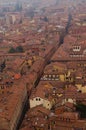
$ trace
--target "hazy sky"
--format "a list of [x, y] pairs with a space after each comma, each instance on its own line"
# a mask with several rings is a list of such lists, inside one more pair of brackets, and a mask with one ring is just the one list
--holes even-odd
[[[33, 3], [33, 4], [37, 2], [38, 3], [39, 2], [40, 3], [41, 2], [43, 4], [47, 4], [45, 3], [50, 4], [55, 4], [56, 1], [59, 2], [57, 1], [62, 2], [67, 3], [65, 2], [71, 3], [72, 1], [77, 3], [83, 0], [0, 0], [0, 4], [4, 3], [7, 4], [5, 3], [9, 4], [7, 3], [13, 4], [11, 3], [16, 3], [16, 1], [22, 1], [23, 2], [28, 1], [29, 3]], [[86, 1], [86, 0], [85, 0], [85, 1]]]

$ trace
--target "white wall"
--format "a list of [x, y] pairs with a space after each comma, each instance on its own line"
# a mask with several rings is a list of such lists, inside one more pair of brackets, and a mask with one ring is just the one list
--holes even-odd
[[36, 98], [30, 99], [30, 108], [31, 108], [35, 107], [39, 105], [43, 105], [45, 108], [50, 109], [52, 108], [52, 100], [51, 102], [47, 100], [43, 99], [39, 97], [34, 97]]

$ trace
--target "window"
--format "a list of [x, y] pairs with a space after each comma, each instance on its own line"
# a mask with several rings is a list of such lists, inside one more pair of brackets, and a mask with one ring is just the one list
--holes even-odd
[[1, 86], [1, 89], [4, 89], [4, 86]]
[[66, 118], [66, 121], [70, 122], [70, 118]]
[[36, 98], [36, 101], [38, 101], [38, 98]]
[[26, 65], [29, 65], [27, 61]]
[[45, 124], [41, 124], [42, 128], [44, 125]]
[[55, 69], [53, 69], [52, 72], [55, 72]]
[[52, 123], [55, 124], [55, 121]]
[[45, 94], [45, 98], [48, 98], [49, 97], [49, 93], [46, 92]]
[[50, 125], [48, 125], [48, 130], [50, 130]]
[[48, 119], [48, 116], [45, 116], [45, 119]]
[[13, 84], [12, 80], [10, 83]]
[[49, 77], [47, 76], [49, 75], [45, 75], [45, 78]]
[[53, 87], [53, 90], [56, 90], [56, 87]]
[[53, 75], [53, 78], [55, 78], [55, 75]]
[[34, 51], [31, 52], [34, 53]]
[[80, 66], [80, 64], [77, 65]]
[[81, 47], [79, 46], [73, 46], [73, 51], [80, 51]]
[[9, 83], [10, 82], [6, 82], [7, 86]]
[[40, 98], [36, 98], [36, 101], [40, 101], [41, 99]]
[[66, 80], [68, 80], [68, 77], [66, 77]]
[[65, 100], [68, 101], [68, 99]]
[[37, 122], [35, 122], [35, 125], [37, 125]]
[[70, 79], [69, 77], [70, 81], [72, 80], [71, 76]]
[[82, 91], [80, 90], [77, 92], [82, 93]]
[[49, 75], [49, 78], [51, 78], [51, 75]]
[[57, 78], [60, 78], [58, 77], [60, 76], [56, 75]]

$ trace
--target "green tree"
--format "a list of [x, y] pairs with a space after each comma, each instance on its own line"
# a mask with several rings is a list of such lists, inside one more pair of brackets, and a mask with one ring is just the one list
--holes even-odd
[[23, 47], [22, 46], [18, 46], [17, 48], [16, 46], [16, 52], [24, 52]]
[[85, 105], [81, 103], [77, 103], [75, 106], [76, 108], [76, 112], [77, 110], [80, 114], [81, 118], [86, 118], [86, 105]]
[[16, 51], [12, 46], [8, 52], [11, 53], [15, 53]]

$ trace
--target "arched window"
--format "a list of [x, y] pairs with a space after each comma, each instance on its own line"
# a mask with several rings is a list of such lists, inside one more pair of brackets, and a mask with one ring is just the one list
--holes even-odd
[[39, 102], [41, 100], [39, 97]]
[[4, 89], [4, 86], [1, 86], [1, 89]]
[[38, 101], [38, 98], [36, 98], [36, 101]]

